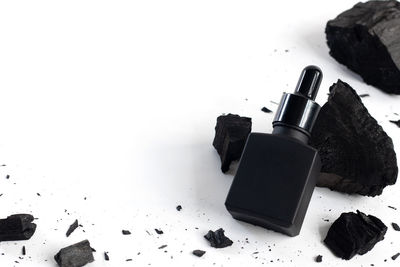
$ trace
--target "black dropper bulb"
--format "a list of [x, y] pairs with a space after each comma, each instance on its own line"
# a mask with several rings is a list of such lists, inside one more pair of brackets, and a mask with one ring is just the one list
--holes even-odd
[[301, 95], [308, 98], [312, 100], [315, 100], [320, 84], [322, 80], [322, 72], [319, 67], [310, 65], [310, 66], [305, 67], [302, 72], [295, 90], [295, 94]]
[[303, 142], [307, 143], [313, 126], [319, 113], [320, 107], [314, 100], [315, 100], [323, 76], [321, 70], [315, 66], [307, 66], [302, 72], [295, 90], [294, 94], [284, 93], [273, 121], [273, 128], [274, 126], [273, 134], [283, 134], [297, 139]]

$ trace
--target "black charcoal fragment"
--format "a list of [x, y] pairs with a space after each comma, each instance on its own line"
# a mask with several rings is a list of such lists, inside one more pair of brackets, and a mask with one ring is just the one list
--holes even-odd
[[224, 248], [232, 245], [233, 243], [233, 241], [229, 239], [229, 238], [225, 236], [224, 231], [221, 227], [219, 230], [213, 231], [210, 230], [204, 237], [205, 237], [205, 239], [209, 241], [211, 246], [215, 248]]
[[73, 232], [78, 228], [79, 224], [78, 225], [78, 220], [76, 220], [73, 222], [74, 223], [70, 225], [69, 228], [66, 233], [66, 236], [69, 237], [72, 233]]
[[167, 247], [167, 245], [163, 245], [159, 247], [157, 248], [159, 249], [163, 249]]
[[400, 255], [400, 253], [398, 253], [396, 254], [391, 257], [393, 259], [391, 260], [396, 260]]
[[332, 20], [328, 21], [326, 28], [327, 43], [330, 49], [330, 55], [340, 63], [345, 65], [350, 69], [360, 75], [366, 83], [375, 86], [388, 93], [400, 94], [400, 18], [400, 3], [396, 1], [368, 1], [366, 2], [357, 4], [352, 8], [342, 13]]
[[320, 262], [322, 262], [322, 255], [318, 255], [315, 259], [315, 261], [319, 263]]
[[104, 257], [105, 261], [109, 261], [109, 259], [110, 261], [109, 256], [107, 252], [104, 252]]
[[327, 187], [333, 190], [351, 194], [355, 193], [370, 196], [380, 195], [387, 185], [393, 185], [396, 181], [398, 173], [397, 159], [392, 140], [363, 105], [359, 96], [348, 84], [340, 80], [330, 87], [330, 95], [327, 102], [322, 107], [312, 132], [310, 144], [319, 150], [322, 164], [321, 173], [317, 180], [317, 186]]
[[179, 204], [176, 208], [177, 211], [181, 211], [182, 210], [182, 206], [180, 205]]
[[161, 229], [154, 229], [156, 233], [160, 235], [164, 233]]
[[392, 206], [387, 206], [390, 208], [394, 210], [397, 210], [397, 208]]
[[6, 179], [9, 179], [10, 177], [10, 175], [6, 175]]
[[391, 120], [389, 121], [394, 124], [399, 127], [400, 127], [400, 120], [395, 121]]
[[398, 224], [393, 222], [392, 225], [393, 229], [396, 231], [400, 231], [400, 228]]
[[207, 251], [199, 250], [195, 250], [191, 253], [194, 253], [192, 254], [198, 257], [202, 257], [206, 252]]
[[388, 228], [383, 224], [381, 220], [374, 216], [365, 214], [357, 210], [357, 213], [350, 212], [348, 213], [342, 213], [340, 217], [332, 224], [324, 241], [330, 250], [337, 256], [346, 260], [350, 259], [357, 254], [363, 255], [372, 249], [376, 243], [384, 239], [384, 236]]
[[215, 129], [215, 137], [213, 141], [213, 145], [217, 151], [220, 156], [221, 160], [221, 169], [224, 173], [228, 171], [232, 161], [239, 160], [241, 156], [247, 138], [251, 131], [252, 121], [251, 123], [251, 118], [245, 117], [240, 117], [239, 115], [229, 114], [227, 115], [222, 115], [217, 118], [217, 123]]
[[269, 109], [265, 107], [264, 107], [260, 110], [266, 113], [272, 113], [272, 110]]
[[131, 235], [131, 232], [128, 230], [122, 230], [122, 234], [125, 235]]
[[88, 240], [85, 240], [70, 246], [64, 248], [59, 251], [54, 257], [55, 260], [60, 267], [80, 267], [85, 265], [94, 261], [92, 249]]
[[22, 248], [22, 255], [26, 255], [26, 249], [24, 245]]
[[27, 214], [17, 214], [6, 217], [6, 219], [0, 219], [0, 241], [9, 241], [26, 240], [30, 239], [35, 232], [36, 228], [36, 224], [32, 223], [34, 219], [33, 215]]
[[367, 94], [360, 94], [359, 97], [361, 98], [368, 97], [371, 95]]

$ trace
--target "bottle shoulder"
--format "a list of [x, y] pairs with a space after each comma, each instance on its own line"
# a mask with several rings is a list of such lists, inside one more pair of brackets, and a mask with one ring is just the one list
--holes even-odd
[[302, 147], [315, 153], [319, 151], [310, 145], [299, 141], [294, 138], [281, 135], [272, 134], [268, 133], [265, 133], [251, 132], [248, 138], [248, 141], [262, 142], [262, 143], [266, 142], [277, 143], [284, 143], [289, 144], [293, 146], [300, 147]]

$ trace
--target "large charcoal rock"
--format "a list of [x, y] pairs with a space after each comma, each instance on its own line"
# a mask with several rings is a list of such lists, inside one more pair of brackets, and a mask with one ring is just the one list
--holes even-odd
[[55, 260], [60, 267], [81, 267], [85, 265], [94, 261], [93, 251], [88, 240], [83, 240], [83, 241], [61, 249], [54, 257]]
[[319, 150], [322, 163], [321, 173], [317, 181], [317, 186], [327, 187], [333, 190], [349, 193], [357, 193], [362, 195], [375, 196], [382, 193], [383, 188], [396, 182], [398, 171], [396, 156], [391, 139], [363, 105], [359, 96], [348, 84], [339, 80], [330, 87], [330, 94], [327, 103], [322, 107], [312, 133], [310, 144]]
[[383, 224], [381, 220], [371, 215], [367, 215], [357, 210], [357, 213], [349, 212], [351, 213], [342, 213], [340, 217], [332, 224], [324, 241], [329, 248], [335, 255], [344, 259], [350, 259], [357, 254], [363, 255], [372, 249], [376, 243], [384, 239], [384, 236], [388, 228]]
[[7, 217], [6, 219], [0, 219], [0, 242], [3, 241], [29, 240], [35, 232], [36, 228], [36, 224], [34, 222], [33, 224], [34, 218], [31, 214], [16, 214]]
[[350, 69], [362, 76], [365, 82], [375, 86], [389, 93], [400, 94], [400, 3], [396, 1], [371, 1], [364, 3], [358, 3], [352, 8], [342, 13], [333, 20], [328, 21], [326, 28], [327, 43], [330, 49], [330, 54], [339, 62], [345, 65]]
[[231, 163], [233, 161], [240, 159], [243, 150], [248, 136], [250, 134], [252, 125], [251, 118], [245, 117], [241, 117], [238, 115], [229, 114], [227, 115], [222, 115], [217, 118], [217, 123], [215, 129], [215, 137], [213, 143], [213, 145], [217, 151], [220, 156], [221, 160], [221, 169], [224, 173], [228, 171]]

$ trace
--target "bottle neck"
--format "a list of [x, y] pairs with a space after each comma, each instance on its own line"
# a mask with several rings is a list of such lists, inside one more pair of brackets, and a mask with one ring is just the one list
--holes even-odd
[[296, 139], [297, 140], [301, 142], [301, 143], [308, 144], [309, 139], [309, 135], [300, 130], [289, 126], [281, 125], [275, 125], [272, 132], [273, 135], [278, 135], [285, 136]]

